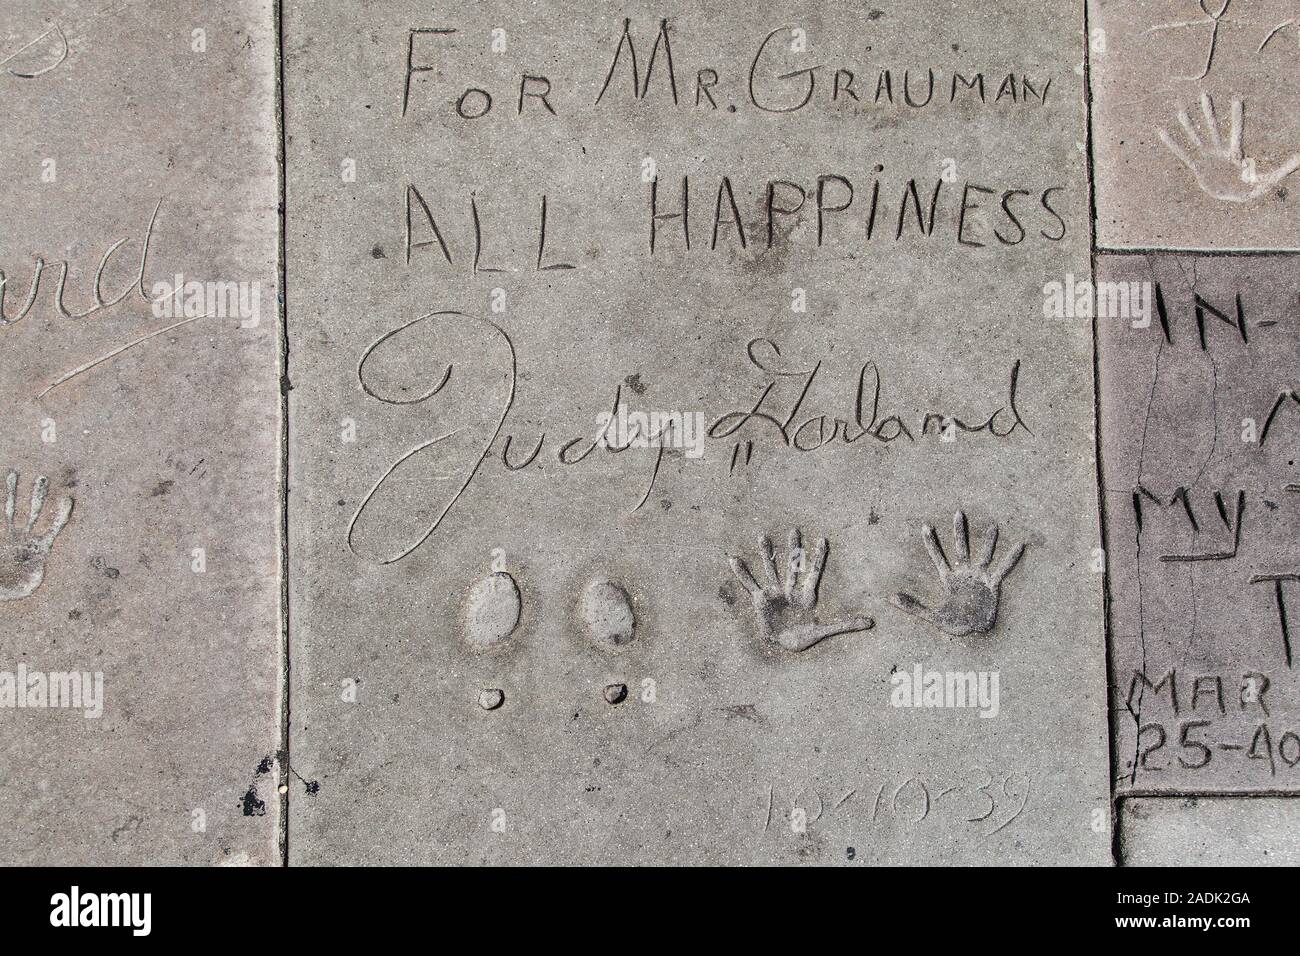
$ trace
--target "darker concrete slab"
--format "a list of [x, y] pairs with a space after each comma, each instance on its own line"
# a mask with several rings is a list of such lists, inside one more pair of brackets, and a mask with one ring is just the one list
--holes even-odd
[[1296, 609], [1300, 606], [1300, 567], [1295, 548], [1300, 522], [1300, 400], [1296, 397], [1300, 282], [1294, 257], [1166, 256], [1101, 256], [1097, 275], [1112, 293], [1148, 297], [1149, 319], [1131, 316], [1099, 319], [1101, 412], [1109, 576], [1114, 720], [1119, 788], [1168, 792], [1214, 790], [1293, 791], [1300, 780], [1300, 714]]

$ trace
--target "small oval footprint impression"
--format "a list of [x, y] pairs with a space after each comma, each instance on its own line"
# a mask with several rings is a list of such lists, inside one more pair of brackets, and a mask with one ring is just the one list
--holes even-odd
[[601, 578], [590, 583], [584, 592], [581, 602], [581, 614], [589, 635], [596, 644], [604, 649], [616, 649], [634, 640], [635, 620], [630, 598], [624, 589], [615, 582]]
[[466, 606], [466, 631], [469, 642], [475, 650], [487, 650], [500, 645], [508, 639], [517, 627], [521, 618], [522, 602], [518, 587], [511, 575], [505, 572], [494, 572], [473, 586], [469, 594]]

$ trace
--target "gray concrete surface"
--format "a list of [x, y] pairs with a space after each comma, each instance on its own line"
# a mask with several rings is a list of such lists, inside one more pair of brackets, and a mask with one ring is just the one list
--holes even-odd
[[1262, 797], [1230, 797], [1170, 798], [1129, 798], [1120, 802], [1121, 836], [1124, 863], [1133, 866], [1293, 866], [1300, 865], [1300, 803], [1294, 798]]
[[1141, 302], [1141, 308], [1099, 319], [1101, 417], [1110, 580], [1110, 621], [1118, 782], [1121, 788], [1163, 792], [1294, 791], [1300, 781], [1300, 703], [1296, 678], [1300, 566], [1294, 549], [1300, 524], [1300, 400], [1296, 395], [1295, 368], [1300, 355], [1300, 285], [1294, 257], [1101, 256], [1097, 281], [1109, 300]]
[[1138, 3], [1120, 0], [1088, 0], [1089, 14], [1098, 243], [1109, 248], [1246, 249], [1300, 249], [1300, 126], [1293, 106], [1300, 91], [1300, 25], [1294, 5], [1286, 0], [1160, 0]]
[[[1089, 272], [1079, 9], [1065, 2], [954, 13], [948, 3], [834, 13], [809, 2], [681, 12], [659, 44], [659, 7], [457, 5], [364, 19], [343, 5], [286, 4], [291, 376], [291, 559], [294, 764], [320, 791], [290, 798], [290, 862], [1106, 863], [1110, 836], [1088, 824], [1109, 802], [1098, 529], [1092, 448], [1091, 333], [1086, 322], [1043, 319], [1043, 285]], [[918, 705], [929, 673], [971, 679], [971, 707], [900, 707], [919, 666]], [[631, 415], [684, 415], [662, 441], [638, 442]], [[933, 525], [953, 566], [942, 582], [926, 550]], [[680, 219], [652, 217], [679, 213], [688, 176], [690, 249]], [[965, 512], [970, 558], [953, 537], [956, 512]], [[1008, 60], [1002, 40], [1008, 29], [1025, 41]], [[763, 535], [772, 541], [775, 587], [765, 569]]]
[[0, 863], [366, 864], [407, 863], [1143, 864], [1293, 861], [1300, 723], [1296, 697], [1300, 388], [1296, 379], [1298, 130], [1293, 119], [1300, 20], [1281, 0], [821, 4], [453, 3], [233, 0], [39, 4], [18, 0], [0, 24], [0, 222], [4, 520], [0, 535]]
[[[209, 3], [8, 3], [0, 33], [0, 111], [5, 129], [0, 192], [0, 267], [5, 277], [0, 368], [0, 470], [15, 477], [4, 493], [14, 505], [0, 567], [0, 863], [225, 864], [278, 862], [277, 769], [257, 770], [280, 747], [279, 692], [277, 217], [274, 21], [269, 1]], [[30, 528], [32, 490], [45, 501]]]

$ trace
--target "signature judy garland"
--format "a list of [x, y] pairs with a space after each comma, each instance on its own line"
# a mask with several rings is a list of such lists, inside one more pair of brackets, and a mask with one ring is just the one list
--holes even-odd
[[[419, 406], [433, 399], [458, 379], [449, 361], [421, 391], [395, 388], [371, 368], [371, 361], [388, 349], [402, 350], [404, 340], [427, 323], [446, 324], [449, 332], [469, 328], [489, 333], [502, 350], [505, 388], [493, 407], [495, 415], [478, 437], [457, 428], [417, 443], [386, 467], [359, 503], [346, 529], [348, 547], [359, 557], [382, 565], [398, 562], [417, 550], [442, 524], [492, 456], [510, 473], [533, 467], [548, 448], [560, 466], [577, 466], [598, 451], [617, 455], [634, 448], [651, 448], [645, 490], [631, 511], [638, 511], [649, 500], [666, 454], [683, 446], [693, 413], [628, 416], [622, 383], [615, 388], [609, 412], [596, 416], [596, 433], [552, 441], [543, 430], [525, 455], [512, 454], [516, 436], [505, 431], [517, 397], [518, 355], [510, 334], [490, 319], [451, 310], [429, 313], [385, 333], [364, 349], [357, 367], [358, 384], [367, 396], [388, 406]], [[709, 421], [703, 435], [708, 442], [730, 444], [728, 472], [750, 463], [757, 447], [806, 454], [843, 446], [954, 440], [959, 433], [984, 433], [997, 440], [1011, 439], [1019, 430], [1032, 434], [1018, 407], [1020, 359], [1010, 361], [1006, 395], [998, 406], [972, 417], [945, 410], [929, 410], [908, 418], [882, 409], [882, 373], [874, 361], [859, 366], [845, 416], [809, 412], [805, 408], [810, 390], [823, 374], [822, 360], [805, 369], [786, 365], [776, 342], [760, 337], [746, 344], [748, 363], [766, 378], [757, 395]], [[422, 467], [436, 467], [450, 492], [431, 505], [422, 501], [420, 511], [428, 521], [395, 523], [389, 510], [407, 499], [405, 495], [384, 496], [385, 487]], [[469, 448], [449, 477], [441, 453], [454, 446]], [[793, 382], [798, 397], [784, 405], [776, 390], [781, 382]], [[411, 530], [391, 532], [403, 523]]]

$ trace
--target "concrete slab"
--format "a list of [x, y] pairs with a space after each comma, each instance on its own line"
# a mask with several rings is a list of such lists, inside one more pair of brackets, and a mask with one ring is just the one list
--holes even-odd
[[1296, 608], [1300, 606], [1300, 560], [1295, 545], [1300, 527], [1300, 408], [1295, 372], [1300, 353], [1300, 285], [1294, 256], [1100, 256], [1098, 301], [1134, 305], [1098, 320], [1103, 462], [1109, 566], [1111, 644], [1118, 787], [1143, 791], [1294, 791], [1300, 782], [1300, 692]]
[[1273, 250], [1300, 248], [1300, 122], [1293, 107], [1300, 90], [1300, 24], [1294, 5], [1284, 0], [1154, 0], [1137, 4], [1122, 0], [1088, 0], [1098, 243], [1108, 248], [1249, 249]]
[[0, 361], [0, 471], [7, 476], [6, 545], [0, 557], [0, 859], [5, 864], [214, 864], [278, 862], [275, 753], [279, 746], [278, 411], [276, 280], [277, 199], [274, 27], [270, 0], [229, 0], [219, 3], [20, 3], [7, 3], [0, 33], [0, 92], [5, 130], [0, 193], [0, 269], [4, 276]]
[[1108, 863], [1109, 793], [1089, 323], [1044, 315], [1053, 287], [1089, 273], [1081, 12], [1073, 2], [998, 3], [965, 13], [946, 3], [881, 4], [847, 13], [808, 3], [697, 6], [664, 24], [655, 4], [564, 4], [330, 5], [285, 3], [291, 419], [292, 746], [296, 771], [315, 788], [290, 791], [290, 863]]
[[1300, 800], [1283, 797], [1237, 797], [1203, 798], [1130, 798], [1119, 803], [1124, 863], [1133, 866], [1297, 866], [1300, 862]]

